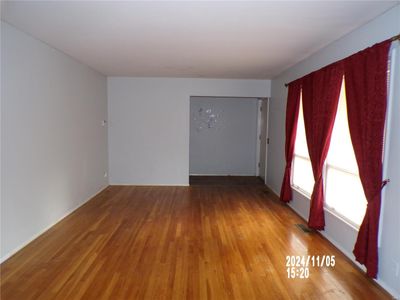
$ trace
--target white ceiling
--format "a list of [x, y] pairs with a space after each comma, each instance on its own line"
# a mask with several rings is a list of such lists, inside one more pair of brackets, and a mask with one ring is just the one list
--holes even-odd
[[26, 2], [13, 1], [2, 3], [1, 13], [2, 20], [24, 31], [84, 63], [106, 75], [113, 76], [144, 76], [231, 78], [255, 78], [264, 79], [271, 78], [335, 40], [376, 17], [400, 2], [398, 1], [272, 1], [208, 2], [204, 1], [188, 2], [153, 1], [131, 2], [70, 1]]

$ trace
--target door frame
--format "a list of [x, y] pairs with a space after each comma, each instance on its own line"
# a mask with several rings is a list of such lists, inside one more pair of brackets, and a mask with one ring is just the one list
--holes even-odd
[[258, 98], [258, 106], [257, 131], [257, 145], [256, 150], [257, 148], [256, 170], [256, 175], [262, 178], [260, 175], [261, 175], [260, 165], [261, 143], [261, 134], [262, 130], [261, 125], [261, 120], [263, 112], [261, 110], [261, 106], [263, 101], [265, 101], [266, 105], [265, 106], [267, 111], [265, 113], [266, 118], [265, 123], [265, 132], [266, 136], [265, 141], [265, 160], [264, 179], [264, 184], [268, 183], [267, 182], [268, 157], [269, 134], [269, 106], [270, 100], [269, 96], [264, 98]]

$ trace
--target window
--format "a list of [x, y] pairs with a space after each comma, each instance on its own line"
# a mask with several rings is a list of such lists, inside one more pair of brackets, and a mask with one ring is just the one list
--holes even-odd
[[[346, 104], [344, 80], [343, 80], [340, 97], [329, 150], [324, 168], [325, 200], [325, 207], [350, 223], [358, 227], [361, 223], [365, 214], [367, 203], [358, 173], [358, 169], [351, 141], [347, 118], [347, 111]], [[292, 184], [294, 188], [298, 189], [310, 197], [314, 182], [306, 141], [302, 108], [300, 105], [298, 125], [295, 147], [295, 152], [293, 164], [293, 180]]]
[[299, 190], [308, 196], [311, 196], [314, 184], [314, 179], [312, 170], [311, 163], [308, 152], [305, 131], [304, 119], [303, 114], [302, 99], [300, 99], [300, 104], [295, 146], [293, 162], [292, 186]]

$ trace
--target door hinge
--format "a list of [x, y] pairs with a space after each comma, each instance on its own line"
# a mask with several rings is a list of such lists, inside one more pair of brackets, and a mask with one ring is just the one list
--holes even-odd
[[260, 161], [258, 164], [259, 169], [261, 166]]
[[270, 140], [269, 142], [269, 138], [267, 138], [267, 144], [269, 144]]
[[259, 140], [261, 140], [261, 133], [259, 136]]

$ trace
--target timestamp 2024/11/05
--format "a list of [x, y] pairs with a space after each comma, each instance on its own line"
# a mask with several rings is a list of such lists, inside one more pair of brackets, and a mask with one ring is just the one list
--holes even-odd
[[286, 256], [286, 262], [287, 274], [288, 278], [295, 278], [304, 279], [309, 278], [310, 274], [310, 267], [315, 267], [319, 268], [324, 267], [334, 267], [336, 263], [334, 255], [318, 255], [306, 256]]

